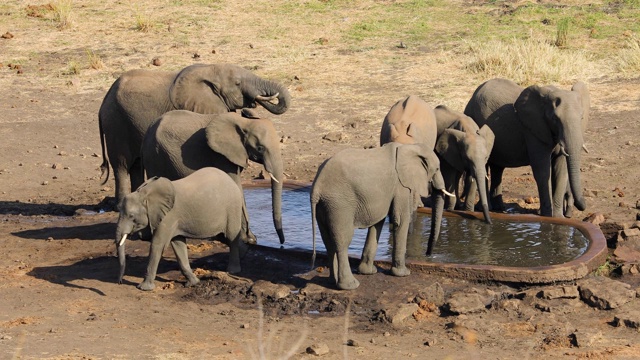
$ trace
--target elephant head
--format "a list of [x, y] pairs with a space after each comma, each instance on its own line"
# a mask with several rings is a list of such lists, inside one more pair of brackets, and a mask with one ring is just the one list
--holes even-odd
[[[415, 145], [406, 145], [398, 147], [396, 159], [396, 169], [401, 185], [412, 190], [412, 193], [414, 202], [419, 201], [419, 196], [427, 196], [430, 188], [433, 201], [431, 231], [428, 246], [427, 254], [430, 255], [435, 244], [438, 241], [444, 208], [444, 194], [453, 195], [446, 192], [444, 179], [440, 171], [440, 162], [434, 151], [424, 144], [417, 144]], [[423, 181], [426, 172], [428, 182]]]
[[116, 230], [116, 245], [120, 266], [120, 271], [118, 281], [120, 284], [125, 271], [125, 247], [124, 245], [128, 235], [149, 227], [153, 234], [166, 214], [170, 211], [173, 206], [175, 198], [175, 194], [173, 184], [166, 178], [153, 177], [141, 185], [136, 191], [125, 196], [118, 206], [119, 210], [119, 217]]
[[282, 216], [281, 203], [284, 174], [284, 170], [280, 147], [280, 140], [272, 122], [267, 119], [249, 119], [229, 112], [210, 122], [205, 129], [208, 145], [214, 151], [226, 157], [229, 161], [242, 168], [246, 168], [249, 160], [262, 164], [271, 179], [273, 218], [275, 228], [281, 243], [285, 241], [282, 225]]
[[524, 128], [539, 141], [547, 145], [551, 148], [558, 145], [562, 154], [566, 156], [569, 182], [575, 205], [581, 211], [587, 207], [582, 192], [580, 173], [581, 157], [581, 152], [584, 146], [583, 129], [584, 116], [588, 116], [588, 110], [589, 96], [585, 86], [576, 86], [573, 91], [562, 90], [551, 86], [542, 87], [534, 85], [524, 89], [514, 104], [514, 107], [518, 117]]
[[459, 173], [465, 172], [474, 178], [477, 184], [484, 216], [487, 223], [491, 223], [487, 194], [487, 176], [486, 165], [492, 150], [495, 137], [493, 131], [486, 125], [475, 132], [466, 132], [454, 129], [446, 129], [438, 139], [435, 149], [436, 153], [440, 155], [442, 159]]
[[245, 108], [252, 108], [256, 106], [256, 102], [274, 114], [282, 114], [289, 108], [291, 100], [288, 90], [283, 86], [275, 82], [263, 79], [248, 70], [238, 66], [229, 64], [196, 64], [185, 68], [177, 74], [169, 90], [169, 97], [174, 109], [183, 109], [201, 113], [219, 113], [221, 108], [230, 111]]

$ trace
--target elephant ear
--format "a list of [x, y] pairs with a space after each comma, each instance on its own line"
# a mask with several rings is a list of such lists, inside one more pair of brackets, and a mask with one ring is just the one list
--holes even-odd
[[554, 89], [550, 87], [541, 87], [537, 85], [533, 85], [523, 90], [514, 104], [515, 109], [519, 120], [526, 131], [531, 134], [540, 141], [551, 146], [554, 142], [554, 136], [551, 130], [555, 126], [552, 122], [554, 110], [557, 104], [548, 101], [547, 97]]
[[244, 118], [234, 113], [227, 113], [213, 119], [207, 126], [205, 130], [208, 146], [215, 152], [221, 154], [234, 164], [245, 169], [248, 165], [248, 155], [244, 145], [245, 132], [243, 124], [247, 121], [252, 121]]
[[486, 144], [487, 156], [489, 156], [492, 150], [495, 139], [495, 135], [488, 125], [483, 125], [478, 131], [478, 135], [485, 139]]
[[138, 190], [140, 194], [143, 203], [147, 209], [149, 224], [152, 234], [155, 231], [164, 217], [173, 207], [175, 199], [175, 192], [172, 182], [166, 178], [162, 177], [154, 177], [143, 184]]
[[398, 146], [396, 150], [396, 169], [399, 180], [403, 187], [407, 188], [413, 193], [424, 197], [428, 196], [428, 185], [429, 179], [425, 178], [428, 174], [427, 161], [425, 153], [429, 151], [433, 154], [432, 150], [426, 149], [426, 146], [418, 144]]
[[573, 85], [571, 90], [577, 92], [579, 95], [581, 102], [583, 114], [582, 115], [582, 129], [583, 133], [585, 132], [588, 124], [590, 107], [590, 96], [588, 88], [586, 84], [580, 81], [578, 81]]
[[220, 83], [218, 79], [222, 76], [221, 71], [217, 66], [213, 65], [196, 64], [187, 67], [180, 71], [174, 80], [169, 90], [169, 98], [175, 109], [186, 110], [204, 114], [220, 113], [230, 111], [220, 97]]
[[435, 148], [435, 152], [445, 161], [459, 172], [463, 172], [465, 170], [464, 157], [464, 141], [466, 134], [461, 131], [453, 129], [446, 129], [438, 138]]

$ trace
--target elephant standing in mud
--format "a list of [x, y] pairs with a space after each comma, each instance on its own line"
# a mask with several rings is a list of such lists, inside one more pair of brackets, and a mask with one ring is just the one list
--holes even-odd
[[273, 114], [283, 114], [290, 106], [290, 95], [287, 89], [279, 83], [263, 79], [248, 70], [238, 66], [229, 64], [195, 64], [175, 72], [143, 70], [132, 70], [124, 73], [115, 81], [105, 96], [99, 111], [99, 124], [103, 161], [101, 165], [102, 173], [107, 172], [105, 183], [109, 176], [109, 161], [113, 169], [116, 183], [115, 190], [116, 202], [121, 201], [124, 196], [144, 182], [139, 153], [144, 135], [155, 119], [168, 111], [180, 109], [209, 114], [232, 112], [239, 109], [256, 107], [256, 102]]
[[226, 241], [230, 248], [228, 271], [233, 274], [240, 271], [240, 255], [246, 251], [246, 246], [240, 238], [242, 222], [243, 195], [241, 191], [230, 177], [221, 170], [213, 168], [203, 168], [185, 178], [173, 182], [165, 178], [154, 177], [148, 180], [135, 191], [125, 196], [118, 206], [120, 211], [116, 229], [116, 244], [120, 265], [118, 282], [121, 283], [125, 270], [125, 242], [128, 235], [148, 227], [152, 234], [151, 247], [145, 280], [137, 287], [142, 290], [152, 290], [155, 286], [154, 282], [159, 262], [166, 247], [171, 243], [182, 273], [187, 279], [187, 286], [195, 285], [200, 281], [194, 274], [189, 264], [185, 238], [218, 238]]
[[582, 211], [587, 207], [582, 192], [580, 171], [581, 159], [581, 152], [584, 146], [583, 127], [586, 122], [584, 117], [588, 115], [589, 95], [586, 85], [578, 81], [569, 92], [553, 86], [541, 86], [535, 85], [523, 88], [512, 81], [504, 79], [493, 79], [484, 83], [477, 88], [465, 109], [464, 113], [472, 118], [479, 126], [488, 125], [495, 134], [495, 143], [488, 162], [491, 173], [490, 199], [494, 210], [503, 210], [501, 183], [503, 171], [507, 167], [517, 167], [530, 165], [537, 185], [540, 202], [540, 215], [562, 217], [567, 189], [570, 188], [575, 207]]
[[[240, 173], [248, 166], [248, 160], [262, 164], [271, 179], [273, 222], [281, 243], [285, 241], [282, 225], [282, 214], [281, 205], [284, 176], [284, 167], [280, 147], [280, 140], [272, 122], [267, 119], [249, 119], [235, 113], [211, 114], [200, 114], [184, 110], [174, 110], [163, 115], [150, 127], [143, 140], [141, 151], [143, 166], [148, 177], [161, 176], [173, 180], [182, 178], [203, 167], [216, 167], [227, 173], [235, 182], [238, 188], [242, 189]], [[253, 243], [255, 238], [248, 228], [248, 214], [245, 207], [245, 219], [243, 223], [247, 236], [242, 239]]]
[[396, 276], [406, 276], [411, 273], [405, 264], [408, 229], [421, 197], [428, 195], [428, 181], [432, 188], [432, 196], [436, 198], [433, 214], [429, 248], [437, 241], [444, 207], [444, 183], [439, 170], [439, 161], [433, 149], [423, 144], [405, 145], [393, 142], [380, 147], [369, 149], [349, 149], [341, 151], [321, 165], [314, 180], [310, 197], [311, 205], [314, 251], [315, 256], [315, 234], [316, 220], [327, 252], [331, 276], [339, 289], [356, 289], [360, 284], [351, 271], [348, 256], [348, 247], [352, 240], [355, 228], [369, 228], [358, 271], [362, 274], [372, 274], [377, 271], [373, 263], [381, 230], [388, 215], [392, 225], [393, 249], [391, 273]]

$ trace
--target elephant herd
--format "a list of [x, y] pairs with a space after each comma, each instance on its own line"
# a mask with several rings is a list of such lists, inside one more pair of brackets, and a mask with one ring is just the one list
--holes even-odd
[[[379, 148], [343, 150], [320, 164], [310, 194], [315, 259], [316, 222], [327, 252], [331, 276], [339, 289], [355, 289], [360, 285], [350, 270], [347, 250], [356, 228], [369, 228], [358, 271], [363, 275], [377, 272], [373, 262], [382, 226], [387, 216], [392, 226], [392, 275], [409, 275], [405, 262], [408, 229], [413, 215], [425, 197], [430, 196], [433, 208], [427, 254], [431, 252], [438, 238], [444, 208], [474, 210], [476, 189], [486, 222], [491, 223], [490, 210], [502, 210], [501, 179], [504, 168], [530, 165], [538, 188], [541, 216], [571, 216], [572, 208], [586, 209], [581, 191], [580, 160], [590, 101], [586, 85], [578, 81], [569, 92], [552, 86], [522, 88], [510, 80], [494, 79], [479, 85], [462, 114], [441, 105], [434, 108], [416, 96], [409, 96], [393, 105], [382, 123]], [[188, 285], [199, 283], [188, 262], [186, 238], [217, 238], [230, 246], [229, 273], [240, 272], [240, 257], [256, 239], [249, 227], [249, 218], [241, 187], [241, 173], [250, 160], [262, 164], [271, 181], [273, 220], [280, 242], [284, 242], [281, 205], [284, 171], [277, 132], [271, 120], [258, 118], [250, 109], [260, 105], [277, 116], [290, 108], [291, 98], [286, 86], [264, 79], [239, 66], [227, 64], [190, 65], [178, 72], [135, 70], [122, 74], [107, 92], [99, 111], [99, 123], [103, 160], [101, 167], [107, 181], [112, 166], [116, 185], [115, 194], [120, 212], [116, 230], [116, 246], [120, 263], [119, 283], [125, 273], [125, 241], [130, 234], [152, 237], [146, 276], [138, 289], [153, 290], [157, 268], [164, 249], [171, 244]], [[463, 179], [463, 191], [458, 190]]]

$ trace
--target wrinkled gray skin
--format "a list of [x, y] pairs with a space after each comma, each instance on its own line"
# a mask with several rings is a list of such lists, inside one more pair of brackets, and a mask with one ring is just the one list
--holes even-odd
[[404, 144], [412, 144], [419, 143], [424, 144], [433, 149], [436, 143], [437, 133], [436, 117], [433, 108], [428, 104], [417, 96], [412, 95], [395, 103], [388, 112], [383, 122], [380, 134], [380, 146], [390, 142], [396, 142]]
[[321, 165], [313, 183], [310, 199], [311, 205], [314, 252], [315, 250], [315, 229], [316, 219], [322, 239], [327, 250], [331, 276], [339, 289], [356, 289], [360, 283], [352, 274], [348, 258], [348, 247], [352, 240], [355, 228], [369, 228], [358, 271], [362, 274], [374, 274], [377, 270], [373, 263], [381, 230], [387, 215], [393, 226], [393, 262], [391, 271], [394, 276], [408, 276], [410, 272], [405, 263], [408, 230], [413, 215], [420, 201], [420, 196], [428, 196], [428, 183], [423, 179], [430, 179], [436, 201], [432, 215], [432, 230], [429, 241], [429, 247], [433, 246], [439, 234], [444, 204], [444, 183], [439, 170], [439, 161], [432, 149], [423, 144], [407, 145], [396, 143], [389, 143], [379, 148], [367, 149], [349, 149], [341, 151]]
[[152, 290], [155, 286], [154, 282], [159, 262], [164, 249], [171, 243], [173, 249], [182, 272], [187, 279], [187, 286], [196, 285], [199, 281], [190, 268], [185, 238], [217, 238], [225, 241], [229, 244], [230, 250], [228, 269], [230, 273], [240, 272], [240, 257], [246, 250], [246, 245], [240, 240], [243, 194], [230, 177], [220, 170], [213, 168], [204, 168], [183, 179], [172, 182], [165, 178], [152, 178], [147, 181], [134, 192], [125, 196], [119, 206], [120, 212], [116, 230], [116, 245], [120, 263], [119, 284], [125, 272], [125, 241], [127, 235], [149, 227], [152, 237], [148, 265], [144, 281], [137, 287], [142, 290]]
[[[203, 167], [212, 167], [219, 168], [230, 176], [241, 190], [241, 173], [248, 165], [248, 160], [263, 164], [266, 171], [271, 177], [273, 216], [274, 225], [282, 244], [285, 240], [282, 225], [281, 199], [284, 176], [279, 137], [272, 122], [267, 119], [249, 119], [235, 113], [213, 114], [200, 114], [183, 110], [175, 110], [162, 115], [149, 129], [143, 140], [142, 151], [143, 165], [148, 177], [155, 176], [162, 176], [172, 180], [180, 179]], [[248, 231], [248, 214], [245, 206], [245, 219], [243, 227]]]
[[[504, 168], [530, 165], [536, 182], [540, 199], [540, 215], [562, 217], [564, 200], [567, 188], [561, 164], [566, 161], [566, 175], [576, 208], [584, 210], [586, 205], [582, 192], [580, 172], [581, 152], [584, 145], [583, 134], [583, 116], [588, 113], [588, 92], [583, 83], [576, 83], [571, 91], [562, 90], [552, 86], [531, 86], [525, 89], [507, 79], [492, 79], [479, 86], [468, 103], [464, 113], [473, 118], [479, 126], [488, 125], [495, 134], [494, 146], [488, 163], [491, 171], [491, 181], [490, 196], [492, 205], [495, 210], [503, 210], [501, 183]], [[552, 170], [555, 178], [552, 190]], [[563, 155], [553, 157], [554, 152]]]
[[[434, 109], [437, 127], [438, 138], [435, 149], [441, 160], [441, 170], [448, 192], [454, 192], [458, 194], [458, 184], [463, 173], [467, 174], [467, 182], [474, 181], [477, 185], [480, 198], [480, 203], [486, 223], [491, 223], [487, 193], [487, 176], [486, 165], [492, 150], [494, 141], [493, 131], [486, 125], [481, 128], [469, 117], [459, 112], [451, 110], [445, 106], [441, 105]], [[464, 210], [474, 211], [474, 197], [465, 196]], [[453, 210], [455, 206], [455, 201], [450, 201], [446, 206], [448, 210]]]
[[109, 160], [113, 168], [116, 184], [116, 199], [119, 203], [124, 196], [143, 182], [143, 177], [139, 155], [142, 139], [146, 131], [157, 118], [168, 111], [180, 109], [209, 114], [232, 112], [244, 108], [253, 108], [258, 103], [273, 114], [282, 114], [290, 107], [290, 95], [285, 87], [275, 82], [263, 79], [244, 68], [228, 64], [198, 64], [189, 66], [178, 72], [143, 70], [134, 70], [126, 72], [117, 79], [107, 93], [99, 111], [99, 125], [103, 157], [102, 172], [107, 172], [105, 183], [109, 176]]

